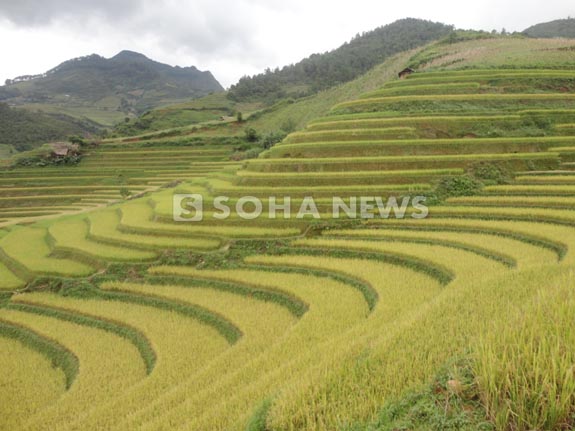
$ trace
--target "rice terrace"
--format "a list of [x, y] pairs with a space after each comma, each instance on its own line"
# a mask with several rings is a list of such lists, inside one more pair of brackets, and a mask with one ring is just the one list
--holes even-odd
[[[95, 56], [68, 61], [45, 75], [12, 80], [0, 90], [0, 196], [0, 430], [149, 430], [240, 431], [479, 430], [523, 431], [575, 429], [575, 39], [557, 29], [575, 29], [575, 19], [518, 33], [461, 30], [429, 21], [406, 19], [363, 34], [340, 48], [264, 74], [243, 78], [225, 91], [209, 73], [164, 65], [127, 51], [111, 59]], [[125, 73], [125, 82], [108, 84], [115, 90], [106, 94], [86, 71], [93, 67], [105, 73]]]

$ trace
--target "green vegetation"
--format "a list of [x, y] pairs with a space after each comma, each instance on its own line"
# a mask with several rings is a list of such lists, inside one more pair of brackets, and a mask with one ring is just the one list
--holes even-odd
[[194, 67], [176, 68], [153, 61], [138, 53], [127, 51], [123, 51], [108, 60], [96, 54], [67, 61], [42, 75], [30, 77], [21, 77], [6, 81], [7, 85], [0, 89], [3, 100], [9, 103], [52, 112], [58, 112], [73, 116], [85, 117], [99, 125], [111, 126], [126, 116], [144, 112], [152, 108], [206, 95], [213, 92], [222, 91], [222, 87], [209, 72], [202, 72]]
[[448, 34], [453, 28], [443, 24], [414, 19], [403, 19], [355, 37], [337, 49], [328, 53], [313, 55], [299, 63], [252, 77], [244, 77], [230, 89], [228, 97], [237, 101], [251, 100], [273, 102], [285, 97], [299, 97], [306, 96], [354, 79], [394, 54], [421, 46]]
[[360, 425], [349, 427], [350, 431], [362, 430], [371, 431], [391, 431], [399, 429], [443, 431], [448, 430], [488, 431], [494, 429], [493, 425], [484, 419], [484, 412], [479, 399], [479, 393], [470, 364], [461, 361], [441, 370], [429, 385], [424, 387], [417, 391], [413, 391], [396, 400], [387, 402], [384, 407], [378, 415], [378, 419], [367, 427]]
[[533, 38], [575, 38], [575, 18], [569, 18], [567, 19], [561, 19], [535, 25], [530, 27], [523, 31], [524, 34]]
[[205, 126], [207, 122], [217, 125], [232, 122], [237, 119], [241, 123], [243, 119], [242, 111], [255, 111], [260, 105], [256, 103], [237, 103], [229, 99], [225, 92], [217, 92], [188, 102], [157, 108], [146, 112], [142, 115], [117, 124], [112, 134], [120, 136], [131, 136], [141, 134], [145, 132], [160, 131], [168, 134], [172, 128], [184, 128], [192, 133], [197, 125]]
[[[82, 144], [83, 157], [78, 164], [13, 166], [0, 173], [0, 325], [21, 328], [68, 351], [77, 358], [76, 378], [65, 394], [62, 367], [49, 371], [50, 356], [3, 336], [2, 348], [22, 356], [22, 364], [3, 359], [20, 376], [17, 395], [3, 397], [17, 406], [6, 420], [12, 429], [102, 429], [117, 431], [148, 429], [353, 431], [366, 430], [563, 430], [572, 428], [575, 411], [573, 339], [575, 244], [575, 153], [572, 148], [575, 113], [573, 60], [563, 48], [572, 42], [456, 31], [438, 43], [394, 56], [357, 79], [295, 101], [284, 100], [258, 111], [257, 103], [233, 102], [219, 94], [153, 112], [117, 131], [137, 135], [110, 139], [96, 146]], [[290, 211], [314, 196], [321, 218], [267, 218], [273, 212], [265, 202], [261, 218], [245, 221], [235, 206], [243, 196], [291, 198]], [[386, 205], [358, 208], [370, 218], [334, 218], [330, 201], [335, 197], [396, 197]], [[202, 222], [174, 220], [175, 195], [202, 194], [205, 204]], [[231, 215], [220, 221], [211, 205], [221, 193], [230, 197]], [[33, 386], [25, 377], [37, 366], [39, 394], [54, 392], [43, 401], [29, 394]], [[415, 202], [407, 198], [423, 195], [428, 206], [427, 218], [417, 218]], [[416, 72], [403, 79], [394, 79], [405, 66], [417, 66]], [[204, 121], [195, 114], [226, 115], [225, 120]]]
[[65, 141], [71, 135], [82, 134], [96, 134], [101, 128], [96, 124], [87, 120], [76, 119], [63, 114], [58, 115], [48, 113], [28, 111], [23, 109], [13, 108], [4, 103], [0, 103], [0, 145], [4, 147], [4, 151], [0, 154], [0, 158], [8, 158], [13, 154], [10, 147], [18, 151], [29, 150], [40, 146], [47, 142], [56, 141]]

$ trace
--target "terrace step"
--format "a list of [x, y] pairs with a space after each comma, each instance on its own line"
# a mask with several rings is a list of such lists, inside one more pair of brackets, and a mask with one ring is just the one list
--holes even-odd
[[[41, 336], [60, 344], [77, 358], [77, 374], [65, 397], [58, 400], [57, 409], [45, 409], [40, 411], [33, 417], [27, 417], [28, 429], [45, 429], [47, 423], [53, 424], [55, 419], [61, 423], [69, 422], [92, 406], [105, 401], [111, 393], [122, 393], [132, 386], [142, 381], [146, 376], [146, 369], [139, 353], [132, 343], [120, 336], [101, 329], [81, 325], [56, 318], [3, 308], [0, 312], [0, 319], [12, 324], [20, 325], [35, 332]], [[105, 390], [102, 390], [102, 382], [106, 382]]]
[[[24, 428], [23, 422], [31, 416], [57, 402], [66, 392], [66, 376], [59, 366], [58, 359], [54, 353], [48, 355], [40, 349], [41, 344], [53, 347], [55, 343], [43, 338], [44, 343], [33, 346], [23, 343], [22, 340], [34, 337], [31, 331], [27, 331], [18, 326], [9, 325], [0, 321], [0, 361], [7, 372], [0, 373], [0, 386], [5, 387], [14, 385], [14, 378], [18, 379], [18, 391], [6, 391], [1, 395], [2, 405], [11, 407], [4, 409], [2, 416], [2, 423], [4, 428], [14, 430]], [[22, 403], [21, 399], [26, 399], [26, 403]], [[64, 348], [59, 351], [64, 354]]]

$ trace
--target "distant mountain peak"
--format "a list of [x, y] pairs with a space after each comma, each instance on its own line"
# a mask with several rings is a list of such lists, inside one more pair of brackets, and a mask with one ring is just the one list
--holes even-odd
[[95, 54], [71, 59], [40, 75], [25, 75], [6, 81], [7, 88], [0, 87], [0, 101], [16, 106], [38, 105], [47, 106], [47, 110], [62, 109], [68, 112], [76, 109], [89, 107], [90, 113], [87, 117], [97, 122], [103, 117], [106, 125], [123, 119], [129, 115], [136, 115], [168, 102], [183, 101], [204, 96], [213, 92], [224, 91], [222, 87], [209, 71], [201, 71], [194, 67], [175, 67], [155, 61], [138, 52], [124, 50], [109, 59]]
[[111, 60], [120, 60], [124, 61], [129, 60], [127, 61], [136, 60], [146, 60], [150, 61], [150, 59], [144, 55], [140, 53], [133, 51], [127, 50], [123, 50], [111, 58]]

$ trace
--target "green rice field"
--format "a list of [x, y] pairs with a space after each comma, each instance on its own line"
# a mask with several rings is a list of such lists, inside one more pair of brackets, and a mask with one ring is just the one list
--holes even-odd
[[[561, 431], [573, 428], [575, 413], [575, 127], [575, 73], [558, 40], [536, 41], [529, 52], [524, 39], [508, 38], [518, 56], [498, 55], [504, 42], [496, 38], [420, 48], [412, 55], [469, 55], [469, 46], [484, 46], [490, 58], [467, 59], [444, 66], [440, 56], [405, 79], [396, 79], [342, 103], [251, 159], [236, 159], [237, 148], [226, 141], [135, 137], [93, 145], [76, 166], [12, 166], [0, 169], [0, 360], [4, 365], [0, 374], [0, 430], [54, 430], [335, 431], [432, 430]], [[267, 205], [256, 219], [244, 220], [237, 204], [246, 196], [263, 199], [291, 197], [287, 207], [295, 211], [313, 197], [319, 217], [273, 218]], [[365, 207], [366, 217], [336, 218], [331, 210], [332, 199], [355, 197], [404, 200], [408, 216], [396, 218], [396, 210]], [[203, 196], [203, 221], [183, 221], [173, 217], [191, 195]], [[429, 210], [423, 218], [411, 217], [412, 197], [421, 197]], [[528, 58], [546, 46], [550, 66], [530, 65]], [[217, 218], [214, 204], [219, 196], [228, 197], [229, 217]]]

